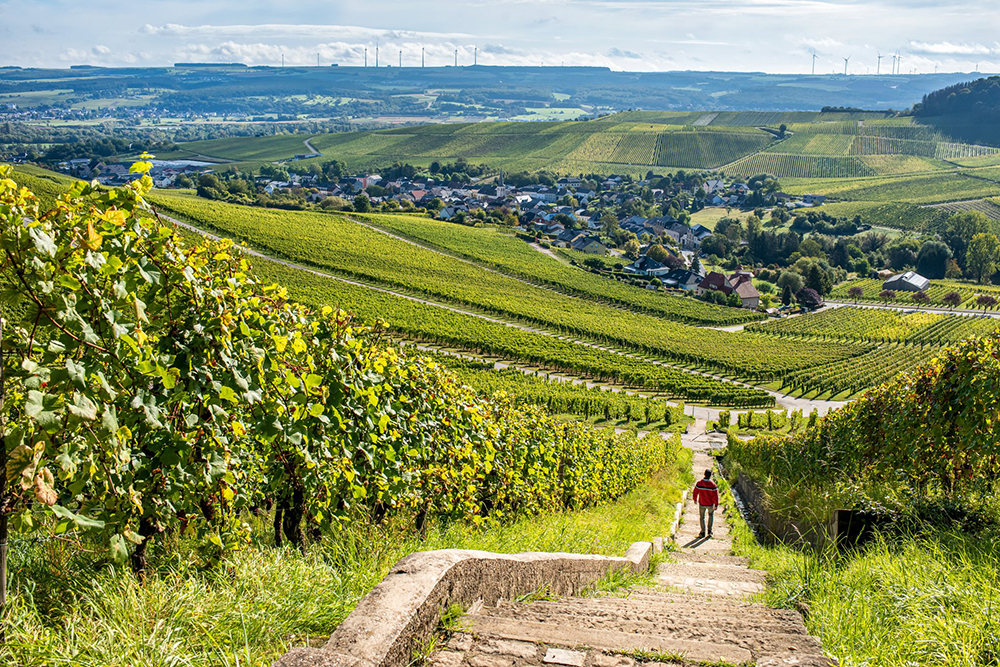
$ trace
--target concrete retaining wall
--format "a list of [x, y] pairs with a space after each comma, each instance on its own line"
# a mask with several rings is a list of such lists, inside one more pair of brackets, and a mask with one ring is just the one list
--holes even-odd
[[363, 599], [322, 648], [299, 647], [291, 650], [274, 663], [274, 667], [405, 667], [412, 662], [413, 656], [436, 631], [442, 611], [456, 603], [466, 607], [479, 600], [489, 605], [535, 591], [547, 585], [550, 592], [557, 595], [572, 595], [611, 572], [626, 570], [640, 574], [648, 569], [653, 546], [651, 542], [638, 542], [631, 545], [624, 558], [563, 553], [496, 554], [487, 552], [462, 550], [446, 550], [414, 553], [402, 559], [379, 584]]
[[819, 549], [836, 541], [836, 527], [834, 518], [827, 522], [793, 521], [777, 517], [766, 508], [763, 492], [755, 482], [740, 472], [735, 487], [748, 510], [752, 512], [760, 530], [761, 536], [772, 541], [778, 541], [788, 544], [804, 544]]

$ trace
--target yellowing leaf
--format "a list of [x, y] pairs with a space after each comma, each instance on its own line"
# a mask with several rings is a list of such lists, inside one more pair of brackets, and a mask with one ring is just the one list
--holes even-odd
[[54, 478], [52, 473], [47, 467], [43, 467], [34, 478], [34, 494], [37, 500], [44, 505], [51, 506], [57, 502], [58, 496], [54, 488]]
[[12, 481], [20, 476], [22, 479], [21, 485], [24, 490], [31, 487], [35, 470], [40, 453], [27, 445], [22, 444], [9, 453], [6, 468], [6, 476], [8, 480]]
[[84, 240], [84, 244], [91, 250], [95, 251], [100, 248], [103, 241], [103, 236], [97, 232], [93, 225], [93, 221], [88, 221], [87, 235]]

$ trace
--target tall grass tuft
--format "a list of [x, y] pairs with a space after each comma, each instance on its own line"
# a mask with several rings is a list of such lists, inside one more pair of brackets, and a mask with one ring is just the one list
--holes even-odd
[[821, 639], [825, 650], [845, 667], [907, 667], [922, 666], [995, 667], [1000, 664], [1000, 543], [995, 528], [973, 536], [953, 528], [927, 527], [907, 533], [879, 534], [864, 547], [848, 551], [802, 552], [783, 545], [764, 546], [755, 541], [752, 532], [731, 505], [729, 516], [736, 518], [733, 530], [736, 553], [749, 557], [751, 566], [769, 571], [764, 600], [774, 606], [805, 611], [807, 628]]

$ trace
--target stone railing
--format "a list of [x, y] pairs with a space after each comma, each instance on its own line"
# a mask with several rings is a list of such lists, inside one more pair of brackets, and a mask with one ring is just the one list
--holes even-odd
[[274, 663], [274, 667], [406, 667], [437, 630], [442, 612], [452, 604], [468, 606], [480, 600], [491, 605], [502, 599], [510, 599], [544, 588], [556, 595], [575, 594], [612, 572], [627, 571], [638, 574], [647, 571], [654, 547], [652, 542], [638, 542], [631, 545], [624, 557], [555, 553], [498, 554], [478, 551], [445, 550], [414, 553], [400, 560], [385, 578], [364, 598], [321, 648], [300, 647], [291, 650]]

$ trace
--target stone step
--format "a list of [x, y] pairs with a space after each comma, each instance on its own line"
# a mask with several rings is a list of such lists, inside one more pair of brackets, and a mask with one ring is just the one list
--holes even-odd
[[[476, 641], [470, 633], [453, 635], [446, 648], [435, 652], [430, 659], [431, 667], [581, 667], [652, 667], [661, 663], [652, 663], [612, 652], [591, 649], [579, 650], [557, 648], [515, 640], [492, 638]], [[682, 660], [676, 661], [672, 660], [668, 667], [704, 667], [705, 663]]]
[[750, 661], [753, 657], [749, 650], [729, 644], [644, 635], [609, 629], [573, 626], [563, 622], [541, 622], [473, 615], [471, 632], [479, 642], [487, 638], [502, 639], [541, 644], [551, 647], [588, 648], [624, 653], [657, 653], [679, 657], [692, 661], [741, 663]]
[[659, 575], [656, 581], [661, 585], [676, 588], [715, 597], [726, 597], [745, 598], [763, 591], [764, 585], [752, 582], [722, 582], [712, 579], [663, 575]]
[[688, 534], [680, 533], [675, 537], [675, 542], [677, 546], [683, 549], [691, 549], [700, 552], [706, 552], [725, 555], [731, 554], [732, 550], [732, 544], [729, 539], [705, 538], [699, 538], [696, 531]]
[[721, 581], [732, 581], [751, 582], [759, 584], [764, 583], [767, 572], [762, 570], [754, 570], [742, 565], [734, 565], [713, 563], [685, 562], [661, 562], [657, 568], [657, 575], [688, 576], [703, 578], [711, 578]]
[[[821, 652], [818, 640], [808, 635], [800, 623], [780, 623], [772, 619], [760, 620], [753, 617], [742, 619], [710, 614], [691, 614], [683, 618], [666, 618], [654, 620], [636, 620], [606, 616], [523, 614], [516, 619], [496, 616], [489, 610], [484, 612], [491, 615], [473, 617], [472, 633], [480, 636], [484, 631], [479, 618], [490, 619], [487, 624], [527, 624], [548, 625], [577, 632], [583, 645], [609, 650], [628, 651], [636, 649], [618, 646], [596, 646], [585, 639], [593, 633], [611, 632], [644, 637], [653, 637], [662, 640], [709, 643], [718, 646], [735, 646], [749, 651], [755, 656], [762, 655], [779, 647], [799, 655]], [[687, 659], [700, 659], [687, 653]]]
[[607, 627], [647, 634], [672, 634], [694, 627], [698, 632], [709, 631], [722, 643], [731, 642], [726, 636], [739, 637], [750, 633], [770, 635], [797, 635], [806, 633], [800, 616], [794, 612], [749, 606], [725, 605], [721, 607], [697, 598], [677, 599], [670, 603], [641, 600], [603, 598], [588, 600], [589, 604], [571, 602], [567, 599], [523, 605], [515, 609], [499, 607], [487, 609], [483, 613], [492, 617], [545, 622], [554, 620], [587, 627]]
[[737, 556], [686, 549], [681, 548], [668, 554], [673, 561], [684, 563], [700, 563], [721, 565], [744, 566], [748, 565], [748, 559]]

